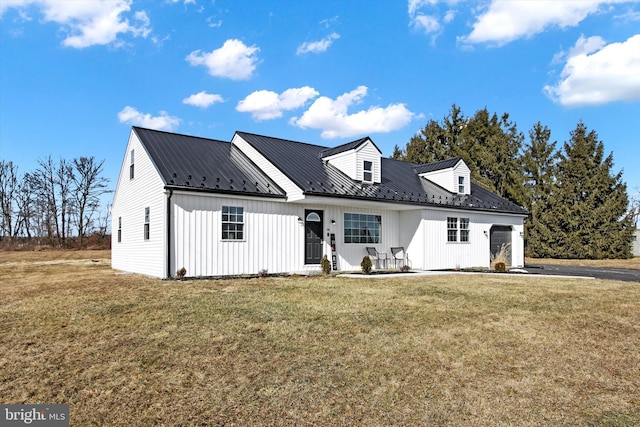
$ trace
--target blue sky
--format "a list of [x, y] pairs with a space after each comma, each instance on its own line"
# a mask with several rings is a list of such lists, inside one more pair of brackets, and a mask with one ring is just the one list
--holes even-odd
[[396, 144], [402, 147], [430, 119], [441, 120], [455, 102], [467, 116], [484, 107], [499, 114], [507, 111], [525, 136], [537, 120], [548, 126], [560, 147], [580, 120], [599, 134], [607, 153], [614, 151], [615, 172], [622, 169], [632, 197], [640, 192], [640, 131], [640, 3], [632, 1], [492, 1], [476, 2], [423, 0], [393, 1], [360, 0], [256, 1], [99, 1], [3, 0], [0, 5], [0, 158], [17, 163], [21, 172], [34, 170], [39, 158], [92, 156], [105, 161], [104, 171], [114, 189], [131, 127], [135, 125], [230, 141], [236, 130], [335, 147], [368, 134], [387, 157]]

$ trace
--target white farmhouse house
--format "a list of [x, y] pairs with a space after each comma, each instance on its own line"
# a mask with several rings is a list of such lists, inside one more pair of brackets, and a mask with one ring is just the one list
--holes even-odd
[[459, 158], [423, 165], [384, 158], [372, 140], [367, 137], [333, 148], [240, 132], [228, 142], [132, 127], [112, 205], [112, 265], [114, 269], [164, 278], [172, 277], [184, 267], [187, 278], [257, 273], [264, 269], [271, 273], [305, 273], [319, 270], [321, 258], [326, 254], [336, 270], [358, 270], [368, 248], [375, 248], [382, 258], [391, 258], [391, 248], [403, 248], [411, 268], [427, 270], [490, 266], [490, 256], [505, 243], [511, 244], [511, 266], [524, 266], [524, 221], [527, 211], [471, 182], [469, 167]]

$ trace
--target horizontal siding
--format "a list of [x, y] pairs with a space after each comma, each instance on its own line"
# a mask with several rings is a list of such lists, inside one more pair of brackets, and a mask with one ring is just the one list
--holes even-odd
[[[127, 146], [125, 158], [120, 173], [112, 207], [112, 267], [115, 269], [158, 277], [165, 277], [166, 261], [164, 247], [166, 236], [166, 198], [164, 194], [164, 185], [154, 166], [136, 135], [132, 132]], [[145, 207], [150, 207], [150, 240], [144, 240], [144, 234]], [[129, 178], [130, 155], [131, 149], [135, 150], [134, 179]], [[117, 242], [118, 218], [122, 218], [122, 242]]]

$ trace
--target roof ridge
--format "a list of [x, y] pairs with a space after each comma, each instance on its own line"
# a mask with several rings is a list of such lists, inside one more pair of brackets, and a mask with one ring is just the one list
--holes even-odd
[[162, 130], [147, 128], [139, 126], [132, 126], [132, 129], [137, 130], [147, 131], [178, 136], [196, 139], [200, 139], [204, 140], [220, 142], [226, 143], [230, 143], [230, 141], [219, 139], [193, 135]]
[[306, 142], [289, 139], [276, 137], [265, 135], [250, 132], [242, 131], [237, 131], [234, 133], [238, 134], [242, 134], [249, 135], [262, 138], [266, 138], [276, 140], [306, 145], [321, 148], [328, 149], [331, 147], [328, 147], [321, 145]]

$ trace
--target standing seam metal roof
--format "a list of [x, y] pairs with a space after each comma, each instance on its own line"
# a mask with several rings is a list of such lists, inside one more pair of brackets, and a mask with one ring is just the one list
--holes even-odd
[[[322, 155], [332, 149], [322, 146], [242, 132], [236, 133], [252, 146], [308, 195], [432, 206], [436, 206], [527, 215], [527, 210], [471, 182], [471, 195], [461, 195], [452, 193], [417, 174], [455, 166], [461, 159], [457, 158], [424, 165], [385, 158], [381, 158], [381, 184], [366, 184], [353, 180], [337, 168], [322, 160]], [[229, 142], [134, 127], [136, 133], [158, 169], [167, 187], [187, 190], [269, 197], [286, 198], [286, 193], [242, 152]], [[341, 146], [341, 151], [346, 147], [356, 148], [369, 138], [364, 138]]]

